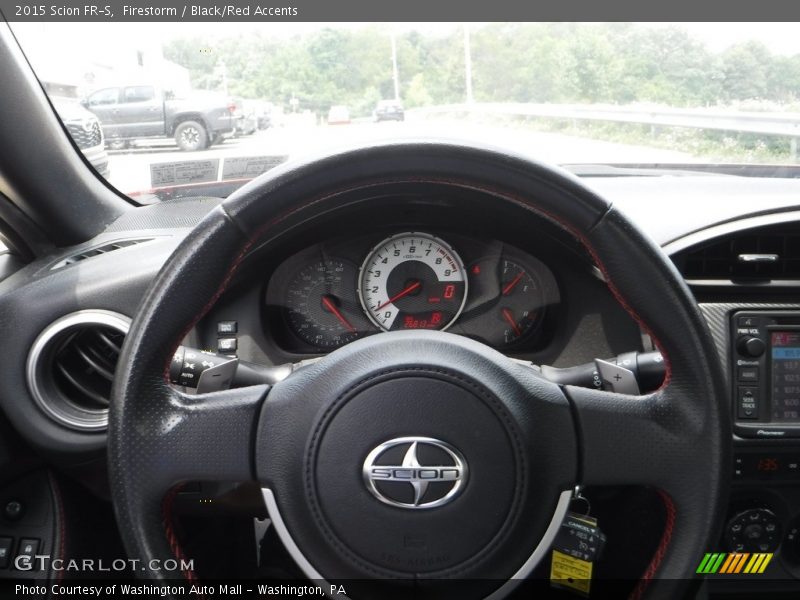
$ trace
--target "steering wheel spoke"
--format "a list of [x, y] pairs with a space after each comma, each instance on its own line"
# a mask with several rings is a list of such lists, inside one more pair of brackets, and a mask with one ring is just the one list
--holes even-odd
[[163, 495], [171, 486], [184, 481], [246, 481], [254, 478], [252, 462], [255, 428], [262, 402], [270, 386], [260, 385], [196, 395], [184, 394], [164, 384], [144, 410], [140, 411], [137, 421], [120, 434], [131, 439], [124, 441], [138, 448], [135, 465], [137, 470], [147, 470], [147, 478], [141, 478], [154, 498]]
[[165, 464], [171, 469], [164, 474], [169, 477], [184, 480], [241, 481], [253, 479], [252, 457], [254, 442], [254, 430], [261, 404], [268, 391], [268, 386], [260, 385], [196, 395], [179, 394], [173, 397], [174, 422], [166, 427], [165, 438], [171, 445], [172, 452], [167, 454]]
[[581, 452], [581, 485], [647, 485], [657, 487], [671, 494], [678, 494], [690, 471], [702, 471], [703, 457], [697, 455], [695, 441], [699, 440], [704, 431], [697, 420], [682, 408], [679, 396], [669, 386], [645, 396], [634, 396], [580, 387], [567, 386], [563, 389], [571, 401], [575, 411]]

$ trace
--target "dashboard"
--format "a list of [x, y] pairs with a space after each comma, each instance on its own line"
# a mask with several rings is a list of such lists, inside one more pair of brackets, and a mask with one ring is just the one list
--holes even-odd
[[544, 324], [560, 302], [559, 288], [552, 270], [536, 256], [495, 239], [483, 239], [452, 232], [400, 231], [387, 236], [364, 235], [353, 238], [325, 240], [295, 253], [280, 264], [269, 278], [264, 299], [264, 323], [283, 349], [298, 353], [324, 353], [359, 338], [381, 332], [408, 329], [444, 330], [476, 339], [499, 350], [533, 349], [543, 343], [546, 329]]

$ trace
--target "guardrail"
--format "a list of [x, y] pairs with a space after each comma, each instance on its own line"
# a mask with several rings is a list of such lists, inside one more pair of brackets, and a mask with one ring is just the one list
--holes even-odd
[[789, 137], [792, 156], [797, 160], [800, 134], [800, 113], [780, 113], [736, 111], [716, 109], [690, 109], [603, 105], [570, 105], [515, 103], [473, 103], [446, 105], [413, 109], [409, 111], [419, 115], [455, 112], [466, 112], [480, 114], [513, 115], [561, 119], [619, 122], [649, 125], [656, 127], [683, 127], [760, 134], [774, 136]]

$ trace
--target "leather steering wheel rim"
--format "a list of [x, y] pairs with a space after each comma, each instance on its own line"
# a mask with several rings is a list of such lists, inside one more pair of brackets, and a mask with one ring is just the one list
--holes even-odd
[[[241, 188], [201, 221], [174, 252], [146, 293], [125, 342], [119, 364], [130, 367], [116, 374], [109, 423], [109, 466], [112, 497], [121, 535], [130, 557], [165, 560], [183, 556], [168, 520], [173, 485], [181, 481], [215, 476], [237, 481], [260, 479], [252, 445], [224, 444], [259, 422], [268, 388], [232, 390], [202, 399], [202, 405], [170, 388], [166, 376], [175, 348], [216, 301], [249, 251], [343, 206], [342, 199], [352, 191], [381, 189], [388, 185], [429, 183], [486, 194], [487, 198], [528, 212], [533, 222], [544, 217], [570, 233], [587, 248], [619, 302], [652, 337], [664, 355], [669, 371], [663, 387], [651, 395], [633, 398], [579, 388], [564, 388], [578, 431], [576, 484], [645, 484], [660, 488], [670, 523], [652, 563], [636, 593], [676, 596], [686, 587], [702, 552], [715, 543], [729, 479], [731, 426], [720, 365], [704, 321], [686, 285], [666, 255], [617, 210], [569, 174], [522, 157], [460, 142], [390, 142], [280, 166]], [[160, 581], [176, 574], [151, 569], [145, 559], [143, 576]]]

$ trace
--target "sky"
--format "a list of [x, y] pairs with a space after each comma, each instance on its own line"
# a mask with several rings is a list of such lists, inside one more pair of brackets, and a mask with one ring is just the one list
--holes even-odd
[[763, 42], [773, 53], [788, 55], [800, 54], [800, 24], [796, 23], [681, 23], [689, 32], [705, 42], [711, 50], [717, 52], [744, 40], [754, 39]]
[[[126, 65], [138, 51], [160, 56], [162, 44], [176, 37], [206, 35], [213, 39], [224, 37], [238, 37], [251, 32], [260, 31], [272, 37], [286, 37], [307, 33], [327, 27], [357, 29], [372, 25], [368, 23], [161, 23], [48, 23], [11, 23], [12, 28], [17, 35], [21, 45], [38, 75], [47, 81], [70, 82], [80, 81], [82, 86], [110, 85], [109, 81], [101, 81], [86, 74], [99, 68], [103, 71], [131, 69]], [[762, 42], [775, 54], [788, 55], [800, 54], [800, 25], [795, 23], [643, 23], [647, 27], [682, 26], [714, 52], [720, 52], [741, 41], [754, 40]], [[463, 27], [463, 23], [383, 23], [382, 27], [399, 32], [417, 30], [427, 35], [447, 35]], [[475, 31], [486, 23], [473, 23], [468, 25]], [[82, 89], [77, 92], [83, 95], [88, 90]], [[63, 48], [55, 53], [53, 48]]]
[[[49, 23], [44, 38], [51, 39], [54, 24], [61, 28], [72, 42], [79, 39], [96, 40], [101, 37], [113, 40], [120, 36], [133, 37], [140, 36], [144, 30], [149, 38], [160, 38], [164, 40], [191, 34], [204, 34], [216, 37], [239, 36], [244, 32], [261, 30], [277, 36], [288, 36], [307, 32], [326, 27], [360, 28], [369, 24], [361, 23], [149, 23], [145, 24], [131, 23], [107, 23], [97, 24], [75, 23]], [[675, 25], [684, 27], [695, 36], [705, 42], [712, 51], [721, 51], [737, 42], [754, 39], [762, 42], [774, 53], [787, 55], [800, 54], [800, 23], [646, 23], [650, 27], [660, 27]], [[388, 25], [399, 31], [416, 29], [426, 33], [445, 34], [461, 24], [443, 23], [393, 23]], [[41, 24], [31, 23], [12, 23], [13, 30], [42, 31]], [[481, 23], [471, 24], [473, 28], [480, 27]], [[85, 31], [86, 35], [77, 34]]]

